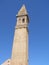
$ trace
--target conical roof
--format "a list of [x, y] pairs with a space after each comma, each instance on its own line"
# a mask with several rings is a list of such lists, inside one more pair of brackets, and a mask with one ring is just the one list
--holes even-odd
[[25, 7], [25, 5], [23, 5], [21, 9], [19, 11], [17, 15], [17, 16], [26, 15], [27, 15], [27, 11]]

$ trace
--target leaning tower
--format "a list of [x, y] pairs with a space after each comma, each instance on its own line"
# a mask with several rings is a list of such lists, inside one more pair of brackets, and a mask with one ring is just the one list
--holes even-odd
[[28, 25], [29, 21], [28, 14], [26, 10], [25, 6], [24, 4], [16, 16], [17, 18], [17, 22], [15, 28], [15, 33], [13, 42], [12, 55], [11, 62], [12, 60], [11, 65], [28, 65]]
[[17, 20], [17, 22], [15, 28], [14, 40], [13, 41], [12, 54], [11, 59], [6, 60], [3, 64], [0, 65], [28, 65], [28, 25], [29, 21], [28, 14], [26, 10], [25, 6], [24, 4], [16, 16]]

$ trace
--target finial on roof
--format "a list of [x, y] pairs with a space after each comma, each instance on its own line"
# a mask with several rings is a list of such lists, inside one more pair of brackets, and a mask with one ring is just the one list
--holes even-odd
[[27, 11], [25, 7], [25, 5], [23, 5], [19, 11], [17, 15], [17, 16], [26, 15], [27, 15]]

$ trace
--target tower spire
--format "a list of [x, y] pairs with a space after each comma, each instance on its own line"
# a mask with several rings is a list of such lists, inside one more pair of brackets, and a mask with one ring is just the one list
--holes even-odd
[[17, 16], [26, 15], [27, 15], [27, 11], [25, 5], [23, 3], [23, 5], [19, 11], [17, 15]]

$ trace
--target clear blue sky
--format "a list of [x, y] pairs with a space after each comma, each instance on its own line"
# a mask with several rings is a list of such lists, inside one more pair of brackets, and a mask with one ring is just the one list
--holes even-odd
[[11, 58], [12, 46], [14, 34], [14, 32], [16, 21], [16, 15], [23, 4], [25, 4], [26, 8], [27, 9], [30, 21], [29, 26], [29, 65], [49, 65], [49, 0], [0, 0], [0, 64], [1, 65], [1, 63], [2, 63], [9, 58]]

